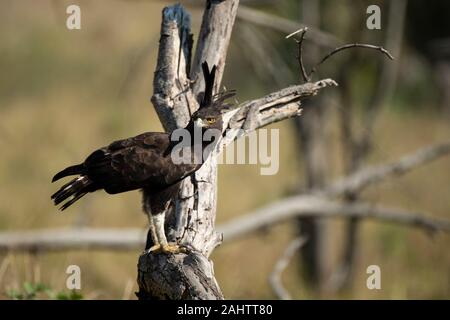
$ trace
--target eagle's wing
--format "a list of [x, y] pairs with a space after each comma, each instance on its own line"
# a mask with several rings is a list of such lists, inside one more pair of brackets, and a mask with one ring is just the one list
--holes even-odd
[[88, 177], [98, 185], [104, 189], [109, 193], [118, 193], [141, 188], [149, 185], [155, 188], [162, 188], [171, 184], [180, 179], [189, 168], [175, 165], [166, 153], [167, 149], [170, 145], [169, 135], [165, 133], [145, 133], [138, 136], [131, 138], [114, 142], [107, 147], [97, 150], [88, 157], [85, 162]]

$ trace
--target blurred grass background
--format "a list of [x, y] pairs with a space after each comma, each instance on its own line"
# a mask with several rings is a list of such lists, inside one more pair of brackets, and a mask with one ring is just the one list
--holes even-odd
[[[50, 183], [52, 175], [65, 166], [78, 162], [93, 150], [114, 140], [138, 134], [145, 131], [160, 131], [161, 126], [149, 100], [159, 38], [160, 16], [165, 1], [123, 1], [91, 0], [77, 1], [82, 11], [82, 30], [70, 31], [65, 27], [67, 1], [0, 0], [0, 231], [76, 226], [105, 227], [137, 227], [146, 232], [147, 218], [142, 214], [139, 191], [109, 197], [102, 192], [89, 196], [62, 215], [51, 205], [50, 196], [57, 186]], [[367, 221], [363, 222], [353, 290], [324, 298], [402, 298], [450, 298], [450, 236], [441, 234], [431, 238], [419, 230]], [[0, 254], [0, 298], [6, 298], [8, 289], [21, 287], [24, 281], [43, 282], [58, 290], [65, 288], [67, 265], [78, 264], [82, 271], [82, 293], [86, 299], [133, 299], [136, 288], [136, 265], [139, 252], [122, 253], [88, 251], [36, 255], [20, 254]], [[224, 222], [286, 195], [300, 183], [302, 161], [297, 154], [292, 123], [286, 120], [271, 127], [280, 128], [280, 170], [276, 176], [259, 176], [259, 166], [221, 165], [219, 173], [219, 194], [217, 223]], [[274, 298], [266, 280], [279, 256], [295, 234], [291, 223], [284, 223], [264, 232], [217, 248], [212, 257], [217, 278], [226, 298]], [[449, 117], [444, 117], [431, 100], [424, 100], [418, 108], [402, 107], [406, 101], [400, 96], [381, 115], [376, 127], [376, 145], [369, 162], [376, 163], [394, 160], [427, 144], [444, 141], [450, 137]], [[371, 188], [364, 194], [366, 199], [450, 219], [450, 161], [448, 157], [422, 167], [403, 177], [390, 180]], [[260, 84], [250, 65], [243, 60], [240, 45], [232, 41], [223, 84], [230, 88], [237, 88], [241, 102], [279, 88]], [[298, 274], [299, 264], [295, 259], [282, 278], [296, 299], [315, 298], [314, 292], [304, 284]], [[343, 171], [337, 129], [331, 121], [326, 133], [331, 137], [332, 173], [336, 178]], [[382, 272], [382, 290], [367, 290], [366, 285], [366, 267], [371, 264], [380, 265]], [[342, 220], [333, 220], [332, 237], [335, 249], [330, 253], [337, 260], [342, 232]], [[200, 9], [192, 8], [194, 33], [198, 28], [201, 17]], [[332, 111], [331, 118], [338, 116]]]

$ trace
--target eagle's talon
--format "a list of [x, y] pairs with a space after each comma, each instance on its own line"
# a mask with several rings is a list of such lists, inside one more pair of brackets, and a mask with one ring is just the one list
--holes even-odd
[[173, 243], [175, 244], [168, 244], [164, 245], [158, 244], [154, 245], [147, 250], [146, 253], [149, 254], [158, 254], [160, 253], [169, 254], [188, 253], [189, 250], [184, 246], [180, 246], [180, 245]]
[[163, 253], [170, 254], [187, 253], [187, 249], [184, 247], [177, 244], [168, 244], [162, 246], [162, 250], [161, 250]]
[[159, 244], [155, 244], [157, 245], [154, 245], [147, 250], [147, 253], [158, 253], [162, 251], [162, 246]]

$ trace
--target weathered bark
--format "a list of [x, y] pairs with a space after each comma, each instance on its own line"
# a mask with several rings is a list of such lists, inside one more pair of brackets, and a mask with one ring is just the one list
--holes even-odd
[[200, 252], [192, 252], [188, 254], [166, 255], [159, 255], [145, 254], [140, 256], [138, 266], [139, 271], [138, 280], [140, 290], [137, 294], [139, 299], [164, 299], [177, 300], [184, 299], [212, 300], [224, 298], [215, 279], [212, 262]]

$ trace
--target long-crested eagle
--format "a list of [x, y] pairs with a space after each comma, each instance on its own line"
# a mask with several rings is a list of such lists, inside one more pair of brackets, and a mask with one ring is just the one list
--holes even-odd
[[[153, 245], [150, 251], [178, 253], [185, 250], [177, 244], [169, 244], [165, 235], [164, 229], [165, 213], [173, 197], [177, 194], [181, 181], [199, 169], [211, 152], [203, 156], [203, 161], [174, 161], [172, 152], [177, 145], [172, 138], [173, 133], [149, 132], [126, 139], [116, 141], [105, 147], [99, 149], [90, 154], [83, 163], [71, 166], [59, 172], [53, 177], [52, 183], [66, 176], [78, 175], [63, 186], [50, 197], [56, 206], [63, 203], [60, 209], [64, 210], [88, 193], [103, 189], [109, 194], [115, 194], [133, 190], [142, 189], [144, 210], [149, 214], [150, 228], [149, 232]], [[223, 133], [224, 125], [233, 113], [234, 106], [223, 102], [235, 94], [231, 91], [213, 95], [216, 65], [210, 71], [208, 65], [205, 61], [202, 66], [205, 83], [205, 90], [198, 110], [194, 113], [185, 129], [193, 137], [197, 129], [203, 133], [208, 129], [216, 129]], [[188, 149], [192, 149], [192, 155], [196, 154], [196, 150], [208, 150], [208, 146], [214, 142], [195, 139], [191, 139]]]

